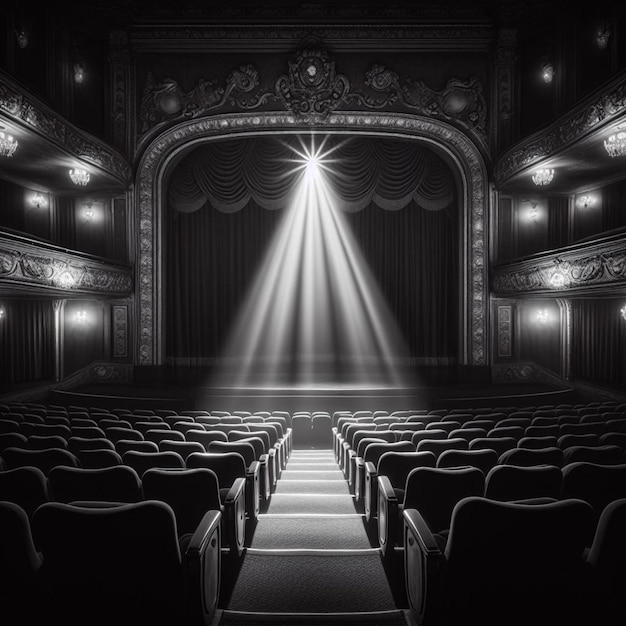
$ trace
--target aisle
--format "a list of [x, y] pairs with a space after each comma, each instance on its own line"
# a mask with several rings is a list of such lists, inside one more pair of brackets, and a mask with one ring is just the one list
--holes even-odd
[[227, 607], [218, 616], [219, 624], [228, 625], [262, 623], [300, 624], [369, 623], [407, 625], [404, 611], [397, 608], [383, 568], [378, 549], [371, 546], [360, 515], [356, 510], [346, 481], [335, 461], [332, 450], [301, 450], [295, 449], [272, 495], [267, 511], [260, 516], [249, 547], [246, 552]]

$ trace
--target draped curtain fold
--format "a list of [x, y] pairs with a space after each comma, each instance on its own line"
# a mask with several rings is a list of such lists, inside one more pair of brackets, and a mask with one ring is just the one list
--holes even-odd
[[[167, 281], [166, 302], [167, 352], [168, 362], [201, 365], [222, 359], [225, 339], [246, 293], [269, 245], [297, 180], [304, 147], [295, 137], [224, 140], [197, 148], [179, 163], [169, 180], [166, 264]], [[326, 154], [325, 167], [337, 205], [342, 209], [407, 341], [411, 356], [428, 364], [453, 364], [458, 353], [459, 208], [454, 179], [449, 167], [432, 151], [411, 141], [354, 137], [323, 142], [320, 152]]]
[[[226, 213], [242, 210], [250, 200], [267, 209], [279, 209], [286, 205], [303, 160], [302, 155], [306, 145], [301, 146], [293, 139], [279, 139], [256, 138], [215, 142], [199, 148], [183, 159], [170, 179], [168, 193], [170, 206], [177, 211], [186, 213], [198, 210], [206, 204]], [[402, 209], [413, 201], [426, 210], [441, 210], [449, 206], [454, 200], [454, 186], [449, 168], [431, 151], [407, 141], [380, 139], [351, 138], [337, 140], [337, 145], [321, 146], [320, 155], [326, 155], [324, 161], [338, 208], [347, 212], [362, 210], [373, 201], [381, 208], [392, 211]]]
[[626, 388], [626, 362], [625, 349], [626, 339], [619, 311], [622, 301], [592, 300], [573, 300], [572, 309], [572, 355], [571, 368], [573, 377], [621, 388]]
[[5, 318], [0, 326], [0, 363], [2, 367], [2, 384], [8, 389], [11, 385], [26, 382], [51, 380], [54, 376], [54, 314], [51, 302], [30, 300], [22, 301], [11, 300], [4, 303]]

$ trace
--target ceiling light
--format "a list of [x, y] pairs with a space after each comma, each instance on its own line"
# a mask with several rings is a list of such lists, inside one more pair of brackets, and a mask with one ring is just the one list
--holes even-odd
[[69, 175], [71, 179], [74, 184], [84, 186], [89, 182], [90, 178], [90, 174], [85, 170], [76, 168], [69, 171]]
[[7, 134], [3, 131], [0, 131], [0, 156], [11, 157], [15, 153], [18, 143], [11, 135]]
[[608, 137], [604, 142], [605, 148], [610, 157], [626, 156], [626, 132], [620, 131]]
[[535, 185], [542, 186], [550, 184], [553, 178], [554, 174], [554, 169], [545, 168], [543, 169], [539, 169], [533, 174], [532, 179]]

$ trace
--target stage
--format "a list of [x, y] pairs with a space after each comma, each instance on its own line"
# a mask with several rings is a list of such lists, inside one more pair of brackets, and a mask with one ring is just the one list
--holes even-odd
[[278, 385], [271, 387], [212, 386], [206, 369], [197, 368], [157, 369], [138, 371], [133, 382], [128, 384], [96, 383], [80, 385], [71, 389], [53, 390], [48, 400], [52, 403], [108, 407], [123, 406], [142, 408], [158, 407], [177, 410], [264, 411], [312, 411], [409, 410], [464, 407], [532, 406], [555, 403], [572, 403], [585, 401], [575, 389], [565, 385], [558, 387], [546, 383], [528, 382], [492, 383], [488, 368], [426, 367], [416, 369], [408, 385], [377, 387], [344, 383], [309, 386], [301, 385]]

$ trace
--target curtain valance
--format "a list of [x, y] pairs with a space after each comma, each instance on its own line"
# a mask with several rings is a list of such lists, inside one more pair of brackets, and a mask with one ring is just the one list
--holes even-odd
[[[301, 170], [298, 166], [304, 149], [310, 149], [310, 140], [289, 136], [218, 140], [196, 148], [177, 165], [170, 179], [168, 190], [169, 204], [177, 211], [187, 213], [197, 211], [207, 203], [219, 211], [230, 213], [242, 210], [251, 200], [268, 211], [286, 207]], [[393, 211], [401, 209], [413, 201], [426, 210], [441, 210], [451, 205], [455, 197], [455, 186], [451, 170], [439, 156], [418, 142], [385, 138], [329, 136], [325, 140], [316, 138], [315, 143], [326, 156], [325, 174], [329, 178], [338, 207], [347, 212], [359, 211], [373, 203], [386, 210]]]

